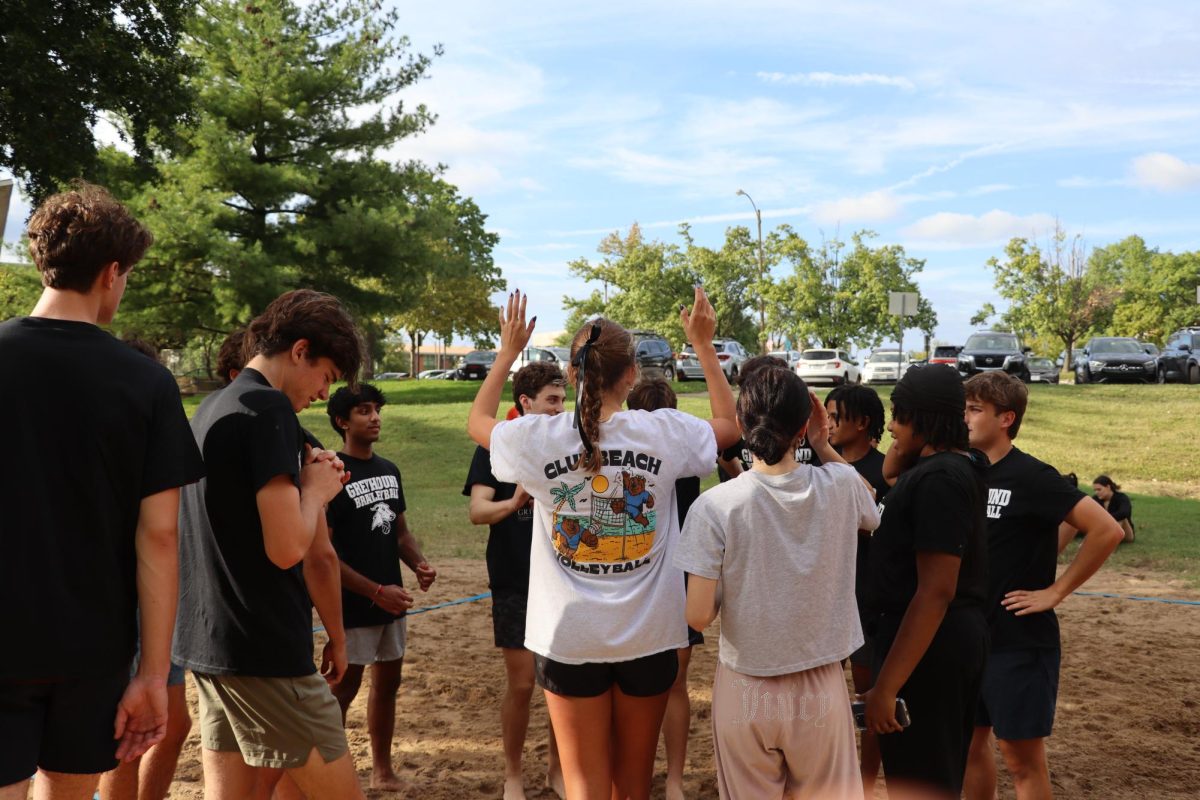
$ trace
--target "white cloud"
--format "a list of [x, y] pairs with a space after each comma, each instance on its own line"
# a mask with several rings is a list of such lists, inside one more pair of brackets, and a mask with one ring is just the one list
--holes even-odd
[[1056, 181], [1056, 185], [1062, 188], [1099, 188], [1119, 186], [1129, 186], [1129, 181], [1122, 179], [1110, 179], [1094, 178], [1083, 176], [1073, 176]]
[[978, 216], [948, 212], [942, 212], [925, 217], [902, 230], [901, 234], [924, 247], [932, 249], [953, 249], [961, 247], [986, 246], [1004, 242], [1014, 237], [1024, 236], [1028, 237], [1052, 229], [1056, 222], [1053, 216], [1041, 213], [1022, 216], [999, 210], [993, 210]]
[[784, 85], [801, 85], [819, 87], [846, 86], [852, 87], [871, 86], [887, 86], [911, 91], [915, 89], [914, 83], [906, 77], [871, 73], [842, 74], [826, 72], [787, 73], [759, 71], [756, 76], [763, 82]]
[[1186, 162], [1175, 156], [1165, 153], [1157, 152], [1136, 157], [1132, 163], [1133, 182], [1138, 186], [1165, 191], [1180, 191], [1200, 188], [1200, 164]]
[[894, 218], [902, 208], [902, 202], [894, 195], [886, 191], [875, 191], [854, 197], [848, 197], [820, 204], [813, 210], [812, 218], [819, 223], [831, 224], [841, 222], [853, 223], [858, 222], [881, 222]]

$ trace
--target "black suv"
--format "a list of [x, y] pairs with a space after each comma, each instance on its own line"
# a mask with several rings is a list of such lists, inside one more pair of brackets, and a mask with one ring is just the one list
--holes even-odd
[[635, 346], [635, 358], [642, 373], [646, 375], [658, 375], [668, 381], [673, 381], [675, 377], [674, 360], [673, 351], [667, 339], [657, 333], [636, 330], [630, 332], [634, 340]]
[[1003, 370], [1027, 383], [1031, 380], [1026, 354], [1030, 352], [1030, 348], [1022, 348], [1017, 335], [1011, 332], [995, 331], [982, 331], [971, 334], [957, 357], [957, 369], [965, 378], [982, 372]]
[[1096, 337], [1090, 339], [1078, 355], [1075, 362], [1075, 384], [1129, 381], [1150, 383], [1157, 378], [1157, 357], [1147, 354], [1137, 339], [1127, 337]]
[[454, 373], [457, 380], [483, 380], [487, 375], [495, 360], [497, 354], [493, 351], [471, 351], [458, 366]]
[[1158, 358], [1158, 382], [1179, 381], [1194, 384], [1200, 383], [1200, 327], [1189, 327], [1173, 333], [1168, 339]]

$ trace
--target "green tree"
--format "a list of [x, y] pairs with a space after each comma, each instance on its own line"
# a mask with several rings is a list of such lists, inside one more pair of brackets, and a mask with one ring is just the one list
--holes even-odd
[[691, 235], [690, 226], [684, 225], [679, 228], [685, 244], [681, 255], [686, 268], [703, 286], [717, 314], [716, 337], [736, 339], [752, 352], [756, 351], [759, 331], [752, 313], [752, 304], [759, 287], [757, 245], [748, 228], [739, 225], [726, 230], [724, 243], [719, 251], [697, 245]]
[[36, 268], [28, 264], [0, 263], [0, 320], [5, 320], [15, 316], [27, 315], [33, 308], [41, 295], [42, 287]]
[[[900, 245], [871, 246], [874, 232], [861, 231], [852, 235], [850, 247], [836, 239], [824, 241], [816, 251], [788, 225], [782, 225], [769, 235], [767, 246], [773, 260], [791, 267], [791, 272], [770, 287], [769, 326], [784, 333], [797, 343], [817, 343], [825, 347], [849, 347], [852, 342], [864, 347], [872, 347], [899, 334], [899, 321], [888, 313], [888, 294], [892, 291], [917, 291], [914, 276], [924, 268], [924, 260], [909, 258]], [[905, 327], [918, 329], [931, 336], [938, 319], [929, 302], [921, 297], [917, 315], [905, 321]]]
[[1079, 236], [1070, 238], [1061, 226], [1057, 226], [1046, 250], [1024, 238], [1013, 238], [1006, 247], [1004, 261], [994, 257], [987, 262], [995, 277], [995, 287], [998, 295], [1010, 304], [1000, 318], [1010, 329], [1020, 334], [1056, 337], [1068, 350], [1068, 364], [1076, 343], [1108, 319], [1118, 291], [1096, 271], [1089, 269], [1089, 261]]
[[386, 320], [387, 327], [404, 332], [411, 344], [414, 375], [419, 369], [421, 347], [428, 336], [447, 342], [456, 336], [483, 342], [493, 335], [496, 328], [497, 308], [491, 301], [491, 295], [506, 288], [506, 282], [495, 272], [487, 274], [476, 274], [464, 280], [448, 280], [432, 274], [427, 275], [423, 291], [407, 311]]
[[1089, 268], [1095, 272], [1097, 281], [1120, 288], [1120, 300], [1112, 310], [1110, 324], [1106, 326], [1112, 333], [1161, 343], [1174, 331], [1185, 326], [1200, 323], [1200, 308], [1196, 301], [1196, 287], [1200, 285], [1200, 253], [1188, 252], [1177, 254], [1149, 248], [1141, 237], [1134, 235], [1106, 247], [1093, 250], [1089, 258]]
[[0, 4], [0, 165], [19, 177], [35, 203], [68, 179], [92, 174], [98, 154], [92, 130], [102, 114], [110, 116], [142, 160], [148, 159], [158, 134], [170, 132], [191, 107], [191, 95], [184, 80], [192, 64], [180, 48], [180, 36], [195, 7], [195, 0], [6, 0]]

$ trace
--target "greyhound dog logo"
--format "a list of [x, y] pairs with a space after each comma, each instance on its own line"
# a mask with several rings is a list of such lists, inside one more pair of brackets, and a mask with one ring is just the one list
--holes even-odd
[[389, 535], [391, 531], [392, 523], [395, 519], [396, 515], [386, 502], [380, 502], [372, 506], [373, 517], [371, 526], [372, 530], [381, 529], [383, 535]]

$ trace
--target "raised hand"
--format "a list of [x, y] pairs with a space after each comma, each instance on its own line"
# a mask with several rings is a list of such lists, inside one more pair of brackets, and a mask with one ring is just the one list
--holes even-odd
[[499, 317], [501, 338], [500, 345], [500, 353], [512, 356], [514, 360], [526, 349], [536, 323], [536, 316], [526, 322], [527, 295], [523, 295], [519, 289], [509, 294], [506, 306], [500, 309]]
[[711, 344], [714, 336], [716, 325], [716, 318], [715, 311], [701, 286], [697, 285], [695, 289], [693, 309], [689, 312], [686, 306], [681, 306], [680, 317], [683, 328], [688, 341], [694, 348]]

